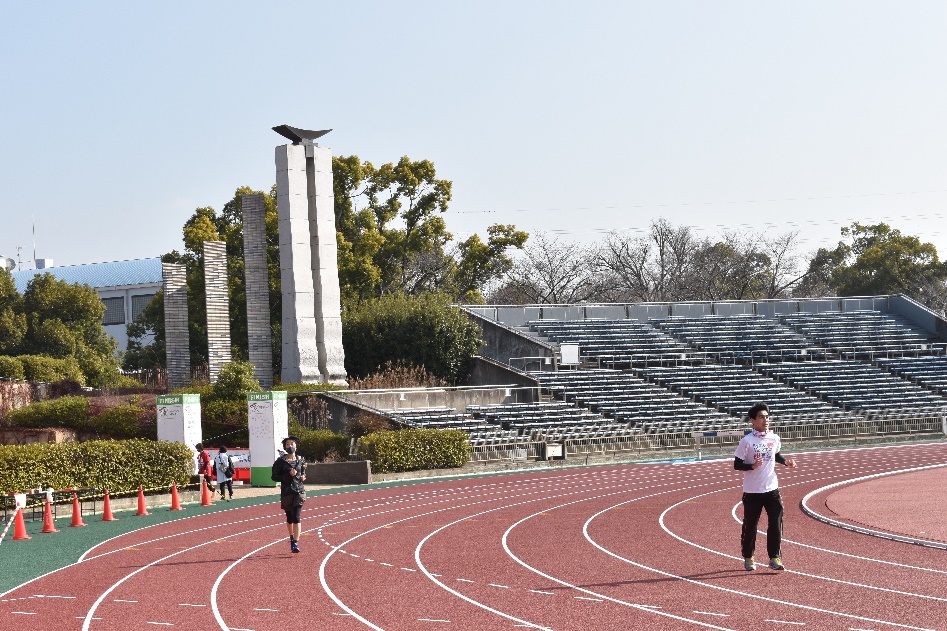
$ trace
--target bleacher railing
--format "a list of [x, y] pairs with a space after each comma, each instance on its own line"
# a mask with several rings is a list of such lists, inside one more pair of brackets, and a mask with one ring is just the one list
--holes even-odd
[[[541, 457], [544, 443], [553, 442], [563, 444], [566, 461], [589, 456], [626, 455], [641, 456], [665, 452], [716, 453], [732, 452], [744, 432], [692, 432], [683, 431], [648, 433], [618, 433], [545, 441], [527, 437], [506, 437], [495, 441], [483, 440], [471, 445], [471, 462], [534, 461]], [[801, 418], [783, 417], [771, 427], [792, 450], [792, 443], [856, 444], [873, 442], [886, 439], [892, 440], [942, 436], [947, 435], [947, 417], [942, 410], [933, 409], [927, 412], [915, 413], [875, 413], [864, 415], [853, 413], [824, 422], [815, 422]]]

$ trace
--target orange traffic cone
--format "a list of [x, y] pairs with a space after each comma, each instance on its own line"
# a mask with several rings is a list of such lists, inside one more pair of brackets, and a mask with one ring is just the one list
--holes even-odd
[[211, 497], [205, 480], [202, 484], [201, 506], [212, 506]]
[[105, 492], [103, 514], [101, 521], [114, 521], [119, 520], [113, 516], [110, 503], [110, 498], [108, 490], [106, 488]]
[[27, 534], [22, 509], [16, 509], [13, 541], [14, 540], [28, 540], [32, 538]]
[[139, 488], [138, 499], [138, 510], [135, 516], [144, 516], [151, 514], [146, 510], [145, 500], [142, 487], [140, 484]]
[[81, 509], [76, 492], [73, 495], [73, 509], [72, 522], [69, 527], [82, 527], [86, 526], [81, 517]]
[[47, 498], [44, 510], [43, 528], [40, 534], [60, 532], [55, 527], [51, 509], [51, 505], [48, 495]]
[[176, 482], [172, 483], [171, 501], [171, 505], [170, 510], [184, 510], [180, 504], [178, 493], [176, 486]]

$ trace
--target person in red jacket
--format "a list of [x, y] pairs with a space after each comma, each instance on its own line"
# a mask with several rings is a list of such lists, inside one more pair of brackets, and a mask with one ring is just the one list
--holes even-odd
[[209, 456], [204, 450], [202, 443], [198, 443], [194, 446], [197, 450], [197, 469], [198, 475], [202, 476], [207, 483], [208, 488], [212, 493], [214, 490], [214, 485], [211, 476], [211, 460]]

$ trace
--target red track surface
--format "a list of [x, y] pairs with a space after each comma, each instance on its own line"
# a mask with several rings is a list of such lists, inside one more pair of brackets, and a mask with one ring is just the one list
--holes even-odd
[[[809, 493], [828, 485], [874, 474], [947, 463], [947, 444], [931, 444], [797, 454], [798, 469], [778, 469], [787, 512], [783, 553], [788, 570], [745, 572], [739, 555], [740, 477], [728, 461], [681, 464], [634, 465], [537, 472], [379, 489], [313, 498], [305, 506], [302, 554], [291, 556], [279, 508], [273, 504], [195, 517], [132, 532], [90, 550], [80, 562], [0, 595], [0, 629], [153, 629], [163, 627], [265, 631], [284, 628], [359, 629], [682, 629], [705, 628], [750, 630], [803, 628], [825, 630], [947, 629], [947, 551], [878, 538], [825, 524], [801, 512], [800, 501]], [[923, 487], [913, 490], [917, 514], [947, 518], [945, 506], [926, 503]], [[759, 537], [758, 558], [765, 561], [764, 538]]]

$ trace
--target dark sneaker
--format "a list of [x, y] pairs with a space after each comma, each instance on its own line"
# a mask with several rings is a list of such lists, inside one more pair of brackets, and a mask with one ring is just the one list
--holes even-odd
[[756, 569], [755, 558], [751, 556], [752, 557], [744, 558], [744, 566], [745, 570], [749, 571], [753, 571]]
[[300, 550], [296, 541], [291, 541], [291, 552], [294, 553], [298, 553], [301, 551]]
[[781, 571], [786, 569], [782, 562], [780, 557], [774, 557], [770, 559], [769, 568], [774, 570]]

